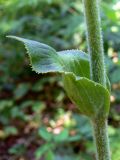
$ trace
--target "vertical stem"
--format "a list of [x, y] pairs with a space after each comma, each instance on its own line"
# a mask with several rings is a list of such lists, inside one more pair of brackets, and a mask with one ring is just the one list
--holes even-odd
[[98, 1], [100, 0], [83, 0], [84, 7], [84, 11], [86, 23], [88, 47], [88, 49], [90, 56], [90, 70], [91, 78], [92, 80], [101, 84], [104, 86], [106, 86], [106, 81], [104, 61], [103, 41], [102, 39], [101, 28], [100, 16], [99, 9], [99, 5]]
[[[105, 87], [106, 87], [106, 77], [104, 61], [104, 57], [103, 42], [101, 30], [100, 14], [99, 9], [99, 0], [83, 0], [84, 7], [84, 11], [86, 23], [87, 35], [88, 49], [90, 56], [90, 71], [91, 79], [94, 81], [99, 83]], [[101, 114], [103, 113], [99, 113], [99, 116], [92, 121], [94, 133], [94, 138], [96, 146], [96, 151], [97, 149], [96, 156], [97, 160], [110, 160], [110, 153], [108, 137], [107, 128], [107, 118], [106, 118]]]
[[96, 155], [96, 159], [99, 160], [110, 160], [110, 154], [109, 145], [108, 141], [109, 142], [108, 138], [107, 125], [107, 120], [105, 119], [99, 119], [92, 121], [94, 134], [94, 139], [96, 146], [97, 153]]

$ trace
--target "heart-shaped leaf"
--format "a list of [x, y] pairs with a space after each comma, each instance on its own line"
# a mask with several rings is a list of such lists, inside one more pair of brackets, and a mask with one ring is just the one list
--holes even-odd
[[104, 88], [103, 86], [90, 80], [90, 72], [89, 59], [89, 55], [81, 51], [77, 50], [69, 50], [65, 51], [57, 52], [51, 47], [49, 46], [35, 41], [29, 40], [23, 38], [12, 36], [8, 37], [13, 38], [18, 40], [24, 43], [30, 58], [31, 63], [33, 70], [37, 72], [37, 73], [58, 72], [63, 74], [63, 78], [65, 89], [67, 93], [70, 98], [79, 108], [81, 112], [82, 113], [90, 117], [94, 117], [101, 113], [106, 116], [108, 114], [109, 108], [109, 94], [108, 90], [109, 90], [110, 86], [108, 78], [107, 79], [107, 84], [106, 84], [108, 89]]

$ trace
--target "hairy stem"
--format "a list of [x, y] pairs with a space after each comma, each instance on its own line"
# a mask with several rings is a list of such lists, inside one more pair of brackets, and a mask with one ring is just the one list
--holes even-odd
[[96, 146], [97, 153], [96, 155], [96, 159], [99, 160], [110, 160], [110, 153], [108, 139], [107, 125], [107, 121], [106, 119], [102, 119], [98, 118], [100, 119], [96, 119], [92, 121], [94, 133], [94, 139]]
[[[88, 49], [90, 56], [90, 71], [91, 79], [94, 81], [99, 83], [105, 87], [106, 87], [106, 77], [104, 60], [104, 56], [103, 43], [101, 29], [100, 15], [99, 8], [99, 0], [83, 0], [84, 8], [84, 12], [85, 16], [86, 24], [87, 35]], [[94, 134], [94, 138], [96, 146], [96, 156], [97, 160], [110, 160], [110, 153], [108, 137], [107, 128], [107, 116], [105, 119], [101, 112], [97, 118], [94, 118], [96, 119], [92, 121], [93, 125]]]
[[101, 26], [99, 9], [99, 5], [98, 1], [100, 0], [83, 0], [84, 7], [84, 11], [86, 23], [88, 47], [88, 49], [90, 56], [90, 68], [91, 78], [92, 80], [101, 84], [104, 86], [106, 86], [106, 81], [104, 59], [103, 43], [101, 31]]

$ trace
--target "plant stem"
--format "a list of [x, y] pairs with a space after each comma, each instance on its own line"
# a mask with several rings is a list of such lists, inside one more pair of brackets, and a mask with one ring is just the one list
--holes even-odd
[[90, 70], [91, 78], [92, 80], [101, 84], [104, 86], [106, 86], [106, 75], [105, 71], [104, 58], [103, 43], [101, 31], [101, 26], [99, 9], [99, 5], [98, 1], [100, 0], [83, 0], [84, 7], [84, 11], [86, 23], [88, 47], [88, 49], [90, 56]]
[[[88, 49], [90, 56], [90, 71], [91, 79], [96, 82], [99, 83], [105, 87], [106, 87], [106, 74], [104, 60], [103, 40], [102, 38], [101, 27], [100, 17], [99, 6], [99, 0], [83, 0], [84, 7], [84, 11], [86, 23], [87, 35]], [[96, 146], [96, 151], [97, 149], [96, 156], [97, 160], [110, 160], [110, 153], [108, 137], [107, 126], [107, 117], [104, 117], [101, 112], [98, 117], [93, 120], [92, 121], [94, 133], [94, 138]]]
[[110, 153], [108, 139], [107, 124], [107, 120], [102, 118], [103, 119], [98, 118], [100, 119], [97, 119], [93, 121], [92, 121], [94, 133], [94, 139], [96, 146], [97, 153], [96, 155], [96, 159], [99, 160], [110, 160]]

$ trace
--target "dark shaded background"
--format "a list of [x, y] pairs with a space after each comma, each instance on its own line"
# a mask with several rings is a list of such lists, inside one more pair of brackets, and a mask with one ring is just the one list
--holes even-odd
[[[0, 160], [74, 160], [90, 160], [95, 159], [95, 149], [93, 143], [91, 129], [88, 119], [80, 115], [79, 111], [76, 108], [70, 101], [62, 88], [62, 84], [60, 76], [54, 74], [38, 75], [31, 70], [26, 52], [22, 44], [6, 38], [5, 35], [15, 35], [39, 41], [50, 45], [58, 50], [77, 48], [81, 50], [87, 51], [85, 35], [85, 27], [83, 13], [83, 7], [80, 0], [4, 0], [0, 0], [0, 80]], [[120, 4], [119, 0], [107, 0], [101, 2], [101, 13], [104, 42], [106, 65], [110, 81], [112, 86], [111, 97], [111, 108], [109, 118], [109, 129], [108, 127], [112, 156], [112, 160], [120, 160], [120, 58]]]

